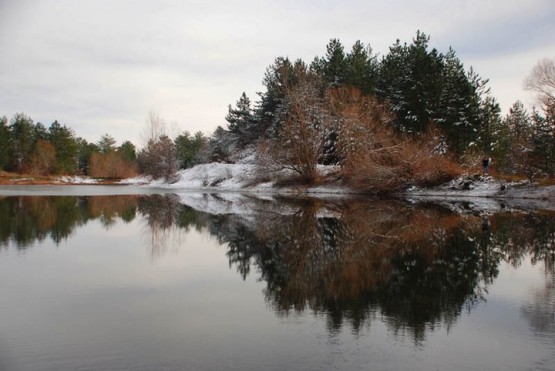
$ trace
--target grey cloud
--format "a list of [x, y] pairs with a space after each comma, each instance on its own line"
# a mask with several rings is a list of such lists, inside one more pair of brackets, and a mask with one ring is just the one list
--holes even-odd
[[[98, 137], [102, 132], [109, 132], [121, 141], [142, 126], [149, 111], [153, 108], [170, 121], [176, 121], [189, 131], [203, 130], [209, 132], [222, 123], [227, 109], [245, 90], [253, 100], [260, 89], [265, 68], [279, 55], [309, 60], [325, 53], [325, 44], [332, 38], [340, 38], [347, 50], [357, 39], [369, 44], [382, 55], [397, 38], [409, 42], [418, 28], [432, 36], [431, 44], [444, 52], [451, 44], [465, 64], [504, 56], [509, 64], [514, 54], [528, 51], [527, 59], [553, 47], [554, 19], [552, 0], [531, 0], [527, 2], [506, 0], [454, 0], [448, 3], [438, 0], [416, 2], [399, 0], [369, 1], [365, 0], [343, 1], [288, 0], [280, 1], [123, 1], [21, 0], [12, 2], [0, 1], [0, 49], [4, 52], [0, 62], [0, 115], [23, 111], [35, 118], [47, 122], [57, 119], [74, 127], [78, 135]], [[493, 76], [492, 81], [502, 78], [505, 85], [510, 84], [505, 76]], [[522, 83], [511, 76], [513, 86]]]

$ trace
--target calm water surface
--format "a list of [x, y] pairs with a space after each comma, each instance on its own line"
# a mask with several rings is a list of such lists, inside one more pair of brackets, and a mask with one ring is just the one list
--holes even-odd
[[[106, 196], [0, 196], [0, 370], [370, 370], [555, 370], [555, 219], [553, 213], [504, 211], [486, 216], [475, 213], [460, 215], [434, 205], [410, 205], [398, 202], [366, 201], [347, 202], [252, 200], [234, 203], [214, 196], [120, 195]], [[201, 205], [202, 212], [186, 205]]]

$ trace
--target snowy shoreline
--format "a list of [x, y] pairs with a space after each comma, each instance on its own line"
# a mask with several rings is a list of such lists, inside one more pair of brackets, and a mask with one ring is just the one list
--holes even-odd
[[[135, 178], [122, 181], [121, 184], [140, 184], [150, 187], [167, 190], [182, 191], [215, 192], [219, 193], [228, 192], [284, 194], [293, 195], [361, 195], [361, 193], [344, 185], [331, 183], [314, 186], [281, 186], [260, 171], [259, 166], [252, 164], [233, 164], [211, 163], [196, 166], [192, 168], [179, 171], [174, 181], [168, 182], [161, 180], [152, 181], [146, 178]], [[462, 198], [536, 199], [555, 202], [555, 186], [540, 186], [535, 183], [523, 182], [504, 182], [490, 176], [485, 177], [476, 175], [472, 177], [468, 176], [455, 179], [445, 184], [431, 188], [419, 188], [413, 187], [397, 195], [398, 197], [423, 198], [443, 198], [447, 199]], [[334, 166], [320, 166], [318, 170], [323, 175], [331, 175], [339, 169]], [[283, 170], [278, 173], [273, 173], [274, 179], [286, 178], [292, 174]]]
[[[173, 181], [153, 180], [147, 177], [139, 177], [126, 179], [118, 183], [112, 191], [117, 194], [134, 192], [143, 193], [175, 193], [182, 197], [184, 203], [204, 210], [211, 209], [210, 202], [223, 201], [227, 206], [223, 208], [229, 212], [237, 208], [242, 208], [253, 199], [272, 201], [281, 196], [289, 198], [315, 198], [328, 200], [354, 198], [368, 196], [336, 182], [317, 186], [289, 186], [278, 182], [290, 176], [291, 172], [284, 170], [264, 173], [256, 164], [233, 164], [211, 163], [196, 166], [192, 168], [179, 171]], [[496, 211], [507, 207], [522, 210], [542, 209], [555, 211], [555, 186], [540, 186], [534, 183], [524, 182], [506, 183], [494, 178], [476, 175], [463, 177], [433, 188], [412, 188], [394, 195], [395, 199], [404, 199], [412, 203], [429, 202], [443, 205], [455, 210], [471, 207], [477, 210]], [[52, 185], [35, 186], [38, 190], [32, 190], [33, 186], [23, 186], [32, 193], [37, 192], [48, 193], [47, 189], [53, 186], [62, 186], [71, 185], [77, 188], [85, 186], [102, 188], [107, 186], [97, 185], [95, 178], [75, 177], [62, 177]], [[333, 175], [338, 169], [332, 166], [322, 166], [318, 168], [322, 175]], [[24, 190], [15, 191], [8, 186], [0, 193], [15, 194], [23, 194]], [[223, 195], [220, 197], [198, 197], [194, 194]], [[101, 194], [102, 190], [95, 190], [93, 194]], [[76, 188], [70, 193], [80, 193]], [[56, 192], [63, 192], [63, 188]]]

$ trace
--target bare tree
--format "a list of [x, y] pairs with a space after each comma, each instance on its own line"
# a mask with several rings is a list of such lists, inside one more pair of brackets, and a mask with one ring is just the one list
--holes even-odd
[[281, 106], [279, 114], [279, 123], [277, 135], [271, 142], [263, 158], [264, 164], [279, 169], [289, 169], [296, 173], [304, 183], [312, 183], [318, 179], [317, 165], [323, 151], [326, 135], [330, 125], [330, 116], [324, 106], [319, 93], [319, 83], [314, 77], [306, 76], [296, 85], [289, 88]]
[[525, 88], [535, 92], [545, 111], [549, 111], [555, 109], [555, 59], [544, 58], [535, 65], [530, 74], [525, 81]]
[[175, 145], [173, 141], [166, 135], [167, 126], [166, 122], [156, 112], [150, 112], [145, 129], [143, 131], [142, 135], [145, 142], [145, 147], [138, 153], [138, 162], [141, 173], [149, 175], [155, 178], [165, 178], [167, 181], [172, 179], [179, 167]]
[[150, 140], [145, 148], [141, 150], [138, 156], [138, 161], [141, 172], [151, 176], [156, 179], [161, 178], [171, 181], [179, 168], [178, 163], [175, 145], [171, 139], [165, 135], [161, 135], [157, 140]]
[[167, 125], [164, 119], [159, 116], [157, 112], [151, 111], [148, 116], [146, 121], [146, 125], [143, 130], [141, 134], [143, 140], [146, 146], [150, 141], [157, 141], [161, 136], [166, 135]]

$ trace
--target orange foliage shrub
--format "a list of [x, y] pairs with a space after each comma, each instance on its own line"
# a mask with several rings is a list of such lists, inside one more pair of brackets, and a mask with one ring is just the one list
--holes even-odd
[[424, 135], [416, 137], [396, 132], [392, 126], [393, 114], [387, 105], [379, 101], [374, 97], [363, 96], [358, 89], [342, 87], [328, 91], [327, 98], [333, 115], [337, 116], [337, 150], [341, 159], [342, 173], [347, 183], [356, 189], [373, 192], [389, 192], [399, 190], [413, 184], [426, 186], [438, 184], [453, 178], [461, 172], [456, 163], [445, 156], [434, 153], [440, 136], [432, 130]]
[[136, 164], [131, 164], [126, 161], [116, 152], [109, 152], [107, 153], [93, 153], [89, 160], [89, 175], [93, 177], [115, 179], [127, 178], [136, 176], [138, 173]]
[[56, 152], [55, 148], [49, 141], [41, 140], [37, 140], [35, 145], [35, 149], [31, 159], [30, 173], [34, 175], [48, 175], [55, 171], [54, 170], [56, 162]]

